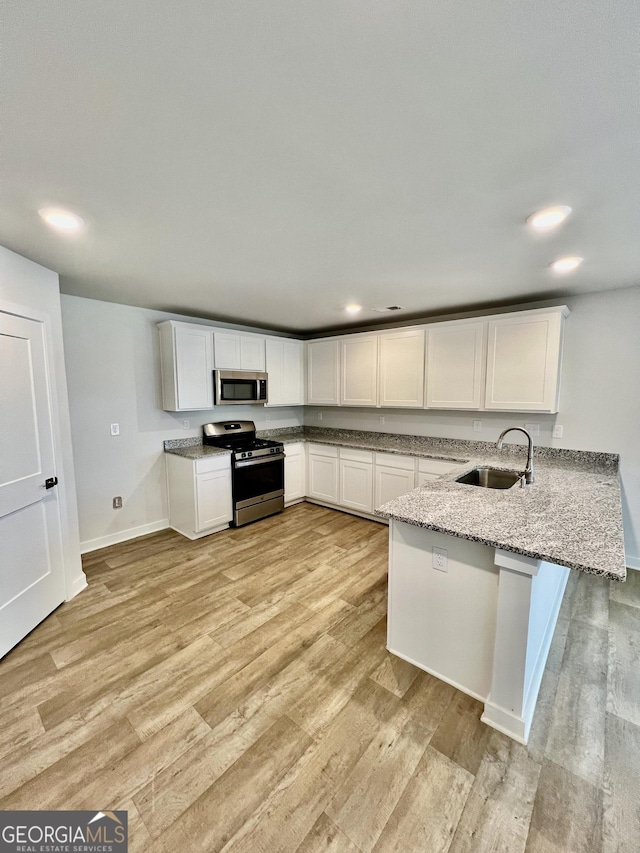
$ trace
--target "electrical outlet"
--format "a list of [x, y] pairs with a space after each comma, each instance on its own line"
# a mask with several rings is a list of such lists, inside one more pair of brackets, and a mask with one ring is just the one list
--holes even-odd
[[563, 426], [561, 425], [554, 425], [552, 432], [552, 437], [554, 438], [558, 438], [558, 439], [563, 437]]
[[183, 429], [188, 430], [190, 427], [190, 422], [188, 419], [184, 419], [182, 423], [183, 423]]
[[119, 424], [117, 423], [112, 423], [110, 426], [110, 431], [112, 436], [118, 436], [120, 433]]
[[540, 437], [540, 423], [525, 423], [524, 428], [529, 432], [532, 437]]
[[379, 423], [381, 426], [385, 424], [385, 417], [383, 416], [379, 416]]
[[322, 421], [323, 417], [323, 413], [318, 411], [317, 416], [318, 421]]
[[432, 564], [434, 569], [443, 572], [448, 572], [448, 552], [446, 549], [435, 547], [432, 548]]
[[122, 498], [121, 496], [117, 496], [113, 498], [113, 509], [118, 509], [122, 508], [123, 503], [122, 502]]
[[473, 431], [476, 432], [481, 432], [482, 430], [482, 421], [480, 420], [473, 420]]

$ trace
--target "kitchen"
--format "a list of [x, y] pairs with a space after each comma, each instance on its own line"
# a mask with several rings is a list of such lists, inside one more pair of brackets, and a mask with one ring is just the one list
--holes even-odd
[[[106, 591], [126, 599], [124, 572], [118, 573], [116, 564], [131, 565], [124, 560], [126, 542], [147, 535], [160, 537], [155, 540], [159, 555], [170, 520], [163, 441], [200, 438], [205, 423], [235, 419], [254, 420], [259, 432], [306, 427], [416, 436], [424, 438], [495, 443], [503, 430], [514, 425], [538, 424], [539, 435], [534, 438], [535, 446], [598, 453], [620, 454], [626, 560], [628, 569], [640, 568], [640, 555], [638, 521], [640, 514], [640, 451], [637, 440], [637, 426], [640, 417], [637, 389], [640, 378], [640, 360], [635, 342], [637, 318], [640, 314], [640, 294], [636, 279], [619, 275], [617, 280], [628, 284], [609, 290], [601, 277], [601, 287], [565, 285], [562, 294], [549, 297], [544, 290], [546, 279], [541, 279], [541, 288], [525, 290], [526, 300], [514, 289], [503, 292], [497, 305], [475, 307], [480, 300], [467, 295], [465, 303], [450, 304], [448, 311], [440, 310], [436, 319], [425, 302], [412, 314], [394, 311], [393, 320], [397, 328], [443, 321], [493, 316], [510, 311], [537, 310], [563, 305], [568, 306], [570, 313], [566, 319], [560, 388], [560, 405], [558, 413], [507, 413], [478, 407], [476, 411], [432, 408], [413, 409], [371, 405], [294, 404], [278, 406], [238, 406], [174, 412], [164, 411], [162, 403], [161, 348], [157, 324], [171, 321], [201, 325], [261, 336], [274, 337], [279, 333], [278, 324], [273, 318], [261, 324], [253, 306], [259, 303], [259, 296], [248, 294], [243, 297], [253, 310], [226, 312], [218, 308], [197, 311], [174, 295], [171, 301], [165, 296], [154, 303], [155, 307], [145, 307], [143, 301], [133, 305], [125, 304], [131, 295], [121, 285], [120, 298], [115, 299], [105, 291], [101, 298], [96, 288], [91, 299], [79, 291], [78, 282], [62, 272], [61, 339], [64, 343], [64, 364], [69, 392], [70, 441], [63, 451], [71, 475], [61, 479], [60, 487], [77, 491], [79, 526], [76, 520], [76, 537], [82, 544], [90, 586], [63, 607], [86, 609], [87, 616], [95, 608], [97, 614], [99, 602], [93, 598], [82, 604], [83, 596], [106, 596]], [[563, 787], [580, 792], [584, 802], [590, 803], [595, 817], [588, 822], [595, 835], [598, 821], [605, 832], [631, 832], [634, 825], [627, 809], [628, 786], [637, 784], [634, 768], [620, 763], [613, 768], [610, 757], [616, 750], [618, 741], [608, 728], [608, 752], [579, 761], [570, 762], [568, 743], [560, 744], [559, 723], [548, 706], [549, 696], [543, 692], [539, 713], [551, 713], [550, 729], [555, 761], [542, 753], [542, 760], [527, 764], [527, 772], [543, 780], [540, 786], [532, 785], [528, 810], [522, 805], [528, 801], [526, 795], [514, 808], [524, 808], [523, 819], [531, 830], [531, 839], [527, 843], [527, 834], [516, 834], [521, 848], [540, 849], [550, 829], [545, 830], [543, 816], [558, 833], [558, 822], [553, 823], [554, 807], [550, 791], [561, 781]], [[571, 570], [568, 589], [574, 596], [569, 614], [559, 617], [558, 628], [575, 641], [568, 646], [567, 666], [579, 656], [579, 645], [574, 637], [585, 637], [584, 653], [592, 654], [596, 637], [600, 645], [594, 661], [600, 661], [607, 641], [621, 654], [628, 652], [630, 629], [636, 611], [625, 597], [630, 583], [605, 585], [581, 573], [576, 587], [577, 571]], [[292, 340], [304, 340], [306, 346], [315, 339], [360, 330], [366, 334], [370, 328], [389, 328], [388, 318], [368, 312], [368, 307], [404, 303], [396, 289], [379, 290], [367, 300], [364, 314], [346, 321], [340, 304], [353, 296], [346, 293], [342, 301], [333, 295], [321, 300], [311, 281], [301, 303], [296, 303], [293, 292], [283, 304], [274, 287], [273, 298], [282, 317], [288, 321], [281, 324]], [[260, 537], [260, 524], [270, 531], [265, 538], [264, 552], [280, 555], [274, 559], [282, 560], [286, 549], [278, 549], [276, 519], [290, 526], [297, 512], [300, 524], [313, 524], [308, 533], [342, 523], [344, 527], [338, 527], [335, 542], [327, 548], [340, 548], [340, 530], [345, 543], [360, 530], [377, 531], [369, 534], [377, 543], [375, 570], [379, 572], [380, 531], [387, 532], [379, 523], [300, 503], [286, 510], [284, 514], [248, 527], [212, 535], [210, 544], [196, 543], [188, 553], [196, 560], [210, 547], [212, 554], [228, 546], [229, 569], [234, 575], [242, 571], [233, 567], [233, 561], [247, 545], [248, 537]], [[430, 755], [435, 762], [434, 767], [446, 770], [445, 776], [451, 783], [449, 790], [458, 794], [452, 798], [466, 814], [467, 826], [472, 822], [474, 798], [481, 795], [484, 777], [492, 763], [487, 756], [470, 761], [457, 754], [442, 730], [438, 738], [431, 734]], [[313, 839], [333, 835], [336, 844], [350, 850], [349, 843], [361, 849], [370, 849], [382, 838], [380, 849], [392, 849], [391, 828], [369, 835], [357, 824], [352, 811], [354, 796], [320, 809], [309, 829], [318, 824], [306, 843], [310, 850]], [[621, 700], [603, 698], [601, 683], [595, 684], [583, 672], [583, 702], [598, 702], [601, 713], [600, 724], [608, 726], [618, 725], [628, 743], [634, 743], [636, 719], [632, 710]], [[61, 272], [65, 263], [59, 237], [47, 237], [49, 254], [46, 263], [43, 245], [36, 251], [21, 243], [16, 232], [12, 238], [11, 222], [5, 221], [6, 244], [23, 254]], [[532, 209], [518, 210], [518, 223], [509, 239], [533, 247], [533, 254], [554, 257], [557, 249], [564, 249], [561, 229], [548, 239], [531, 238], [524, 221]], [[574, 703], [575, 676], [569, 676], [562, 666], [562, 653], [552, 647], [546, 673], [556, 678], [559, 694]], [[56, 697], [46, 695], [47, 686], [41, 700], [53, 704], [42, 709], [45, 729], [52, 731], [65, 724], [64, 711], [70, 721], [73, 716], [73, 702], [56, 707]], [[331, 309], [333, 319], [309, 322], [297, 332], [292, 320], [305, 301], [312, 310], [315, 300], [318, 310], [327, 310], [325, 303], [339, 305]], [[408, 816], [402, 811], [419, 788], [420, 776], [407, 787], [404, 801], [398, 792], [395, 818], [403, 833], [408, 832]], [[312, 543], [304, 543], [301, 535], [287, 528], [283, 533], [284, 541], [295, 541], [302, 554], [305, 546], [310, 550], [304, 559], [315, 560]], [[23, 304], [24, 298], [19, 289], [13, 290], [3, 275], [2, 296], [4, 302]], [[579, 826], [577, 796], [564, 802], [561, 807], [577, 817], [566, 822], [575, 828]], [[165, 564], [175, 582], [175, 595], [180, 587], [179, 574], [172, 569], [168, 554], [165, 562], [160, 555], [156, 561], [158, 568]], [[574, 202], [574, 211], [564, 227], [570, 229], [585, 216], [579, 205]], [[359, 650], [367, 660], [375, 661], [372, 671], [384, 665], [372, 650], [359, 646]], [[339, 641], [331, 632], [345, 638], [346, 629], [331, 629], [322, 643], [328, 647]], [[568, 250], [587, 252], [583, 245], [575, 245], [580, 232], [564, 231], [570, 238]], [[111, 567], [99, 566], [101, 549], [112, 546]], [[445, 702], [443, 695], [429, 681], [417, 679], [423, 691], [432, 686], [437, 701]], [[611, 774], [613, 794], [603, 794], [602, 781], [604, 772]], [[110, 577], [91, 591], [92, 570]], [[369, 577], [364, 566], [360, 566], [362, 591], [375, 575], [373, 566]], [[136, 806], [129, 809], [132, 828], [134, 820], [142, 835], [145, 822], [136, 816]], [[71, 252], [78, 264], [85, 250], [76, 239]], [[606, 627], [603, 614], [605, 608], [616, 614], [618, 622]], [[182, 630], [183, 643], [189, 632], [168, 614], [174, 633]], [[578, 753], [584, 746], [588, 728], [580, 729], [582, 740], [574, 733]], [[3, 256], [3, 268], [15, 276], [15, 262]], [[621, 678], [615, 671], [608, 676], [620, 695], [625, 691], [616, 680]], [[464, 706], [464, 699], [457, 697], [450, 707], [452, 716]], [[135, 740], [122, 745], [123, 752], [136, 756]], [[253, 601], [258, 594], [246, 581], [244, 596]], [[35, 683], [50, 676], [48, 669], [39, 674], [32, 663]], [[397, 670], [398, 678], [418, 678], [411, 670]], [[179, 227], [180, 237], [192, 251], [195, 245]], [[139, 806], [148, 817], [152, 812], [144, 806], [152, 800], [139, 799]], [[72, 581], [78, 590], [83, 580], [75, 569]], [[79, 697], [77, 708], [90, 707], [87, 697]], [[559, 425], [563, 427], [562, 438], [553, 438], [553, 429]], [[505, 741], [494, 741], [491, 749], [505, 750]], [[122, 497], [122, 509], [113, 509], [113, 498]], [[388, 683], [389, 672], [381, 668], [378, 678]], [[518, 448], [518, 464], [526, 458], [525, 448]], [[137, 797], [141, 787], [131, 790], [124, 800]], [[140, 585], [150, 570], [140, 566]], [[434, 842], [433, 850], [448, 849], [444, 842]], [[467, 726], [472, 715], [468, 709], [461, 717]], [[344, 591], [354, 602], [359, 602], [358, 593]], [[508, 747], [523, 762], [523, 754], [514, 747]], [[70, 625], [75, 621], [71, 615], [59, 620]], [[29, 725], [37, 729], [37, 717], [29, 717]], [[166, 738], [184, 722], [180, 716], [181, 723], [166, 731]], [[589, 848], [584, 840], [582, 849], [598, 849], [596, 841]], [[71, 530], [74, 523], [71, 512], [66, 526]], [[215, 589], [212, 585], [207, 594], [215, 601]], [[463, 849], [459, 836], [452, 849]], [[62, 652], [54, 652], [59, 664], [63, 663]], [[223, 291], [215, 293], [216, 301], [222, 303]], [[553, 196], [539, 199], [540, 203], [556, 200]], [[451, 818], [447, 826], [455, 828], [457, 818]], [[351, 607], [362, 608], [364, 603], [346, 603]], [[407, 685], [395, 683], [395, 689], [401, 691]], [[46, 309], [54, 316], [56, 310], [53, 304]], [[578, 715], [581, 705], [570, 705]], [[451, 763], [442, 766], [443, 754]], [[589, 255], [593, 254], [594, 242], [590, 241]], [[118, 433], [112, 434], [111, 425], [117, 425]], [[220, 785], [220, 802], [226, 802]], [[263, 806], [253, 803], [259, 815]], [[108, 636], [109, 625], [100, 627]], [[213, 710], [203, 708], [203, 713], [211, 715]], [[121, 806], [120, 801], [103, 806]], [[357, 670], [353, 654], [349, 660]], [[428, 777], [430, 769], [420, 765]], [[256, 597], [254, 606], [263, 606]], [[372, 801], [379, 805], [381, 801], [372, 796]], [[473, 717], [478, 727], [486, 727]], [[371, 785], [379, 777], [371, 775]], [[500, 811], [496, 805], [493, 820]], [[384, 638], [376, 648], [384, 647]], [[574, 849], [567, 840], [566, 849]], [[263, 828], [270, 821], [262, 819]], [[164, 727], [155, 734], [157, 740]], [[370, 827], [376, 823], [371, 815]], [[394, 754], [400, 760], [403, 752]], [[586, 624], [594, 629], [586, 632]], [[635, 573], [629, 572], [632, 583]], [[233, 583], [242, 583], [238, 576]], [[146, 559], [153, 562], [152, 553]], [[287, 729], [285, 739], [292, 733]], [[56, 357], [59, 363], [61, 348]]]

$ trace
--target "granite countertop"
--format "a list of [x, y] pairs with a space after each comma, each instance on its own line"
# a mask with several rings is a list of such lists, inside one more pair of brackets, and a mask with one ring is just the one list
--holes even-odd
[[[534, 464], [535, 482], [529, 486], [500, 490], [473, 487], [455, 482], [456, 478], [480, 464], [522, 472], [526, 459], [526, 444], [509, 444], [498, 454], [494, 443], [310, 427], [259, 431], [259, 437], [277, 439], [286, 444], [303, 441], [450, 461], [458, 464], [455, 470], [376, 509], [378, 515], [527, 556], [620, 581], [626, 578], [621, 501], [617, 454], [542, 448], [535, 448]], [[165, 441], [165, 451], [196, 459], [223, 452], [203, 445], [200, 438]]]

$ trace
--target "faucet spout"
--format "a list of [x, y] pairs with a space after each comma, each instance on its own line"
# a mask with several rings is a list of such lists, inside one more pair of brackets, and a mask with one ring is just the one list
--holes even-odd
[[533, 463], [533, 441], [529, 432], [525, 429], [521, 427], [511, 427], [504, 430], [499, 437], [497, 444], [497, 449], [502, 451], [504, 437], [511, 431], [520, 431], [527, 437], [528, 443], [527, 461], [524, 475], [526, 484], [530, 484], [534, 482]]

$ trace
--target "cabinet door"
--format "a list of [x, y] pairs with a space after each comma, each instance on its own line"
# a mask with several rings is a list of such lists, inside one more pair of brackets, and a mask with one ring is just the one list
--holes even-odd
[[382, 333], [379, 339], [379, 375], [380, 379], [379, 402], [381, 407], [421, 408], [424, 404], [424, 383], [425, 337], [424, 329], [393, 333]]
[[213, 407], [212, 344], [212, 331], [197, 327], [191, 328], [186, 324], [174, 327], [174, 353], [176, 369], [177, 410], [199, 410]]
[[428, 328], [427, 364], [427, 383], [426, 406], [430, 408], [479, 409], [482, 405], [482, 384], [483, 378], [486, 332], [486, 322], [439, 324]]
[[352, 406], [377, 406], [378, 400], [378, 335], [358, 335], [348, 337], [341, 340], [341, 377], [340, 400], [341, 405]]
[[300, 499], [305, 496], [306, 488], [306, 470], [304, 444], [294, 444], [285, 446], [285, 503]]
[[373, 464], [369, 463], [340, 459], [340, 476], [339, 481], [340, 485], [339, 500], [340, 505], [351, 508], [355, 510], [369, 513], [373, 511]]
[[218, 470], [196, 476], [196, 533], [207, 529], [220, 526], [230, 522], [232, 518], [232, 507], [231, 474], [230, 469]]
[[235, 370], [240, 369], [240, 338], [235, 332], [224, 332], [216, 331], [214, 337], [214, 359], [216, 369], [226, 369]]
[[339, 338], [334, 338], [307, 342], [308, 381], [307, 388], [307, 404], [312, 405], [338, 405], [339, 401], [338, 385], [339, 381]]
[[309, 453], [308, 460], [308, 484], [307, 493], [309, 497], [314, 497], [320, 500], [336, 504], [338, 503], [338, 459], [326, 456], [317, 456]]
[[374, 507], [376, 508], [389, 501], [408, 493], [415, 488], [415, 472], [396, 468], [389, 468], [382, 466], [376, 465], [375, 474]]
[[261, 372], [265, 372], [265, 339], [261, 336], [250, 336], [240, 335], [240, 362], [239, 366], [241, 370], [247, 370]]
[[525, 411], [558, 412], [559, 375], [561, 358], [564, 316], [561, 310], [496, 318], [489, 322], [485, 408], [509, 411]]
[[303, 371], [304, 355], [304, 344], [300, 341], [289, 340], [282, 338], [266, 338], [266, 369], [269, 379], [268, 395], [269, 399], [268, 406], [289, 405], [304, 405]]

